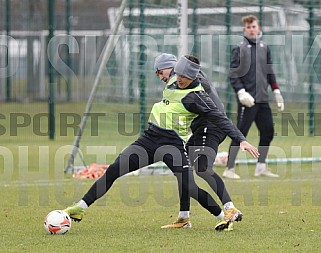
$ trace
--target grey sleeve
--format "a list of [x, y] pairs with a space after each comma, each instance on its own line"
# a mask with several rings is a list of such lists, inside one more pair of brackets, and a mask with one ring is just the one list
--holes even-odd
[[230, 66], [230, 74], [229, 72], [230, 79], [230, 83], [232, 86], [236, 94], [240, 89], [244, 88], [244, 86], [242, 82], [240, 77], [242, 76], [242, 70], [240, 66], [240, 47], [237, 47], [232, 50], [232, 56]]

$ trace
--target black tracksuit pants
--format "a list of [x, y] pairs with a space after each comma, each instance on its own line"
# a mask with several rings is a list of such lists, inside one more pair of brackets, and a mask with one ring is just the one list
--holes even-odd
[[[249, 108], [242, 105], [238, 103], [237, 127], [243, 134], [246, 137], [253, 122], [255, 123], [259, 131], [260, 138], [258, 150], [260, 155], [257, 162], [265, 163], [270, 144], [273, 138], [274, 134], [274, 130], [272, 114], [270, 107], [268, 103], [258, 103], [253, 106]], [[227, 166], [229, 168], [234, 168], [235, 164], [236, 157], [239, 150], [239, 143], [232, 141], [229, 150], [229, 156]]]
[[191, 165], [194, 167], [196, 174], [206, 181], [217, 195], [221, 201], [223, 205], [231, 200], [224, 183], [220, 176], [213, 170], [213, 166], [217, 153], [219, 144], [225, 139], [226, 135], [220, 129], [211, 127], [199, 127], [193, 134], [187, 143], [187, 149], [189, 154]]
[[[212, 214], [216, 216], [220, 214], [221, 209], [212, 197], [208, 193], [197, 186], [194, 180], [193, 172], [190, 166], [189, 161], [185, 147], [185, 144], [174, 132], [170, 131], [164, 131], [165, 135], [161, 134], [163, 130], [154, 126], [150, 126], [143, 136], [139, 138], [122, 152], [117, 158], [114, 163], [110, 165], [103, 176], [96, 181], [82, 199], [87, 203], [88, 207], [108, 191], [116, 179], [126, 174], [159, 161], [163, 161], [171, 170], [177, 179], [179, 188], [180, 207], [180, 211], [190, 211], [190, 196], [195, 199]], [[168, 134], [172, 132], [172, 137]]]

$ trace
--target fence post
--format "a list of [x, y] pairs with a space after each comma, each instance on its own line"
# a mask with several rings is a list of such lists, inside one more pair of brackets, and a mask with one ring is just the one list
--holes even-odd
[[129, 55], [128, 74], [129, 80], [128, 85], [128, 89], [129, 103], [133, 103], [134, 101], [134, 87], [133, 89], [134, 83], [134, 74], [133, 76], [134, 70], [134, 61], [132, 57], [133, 57], [132, 43], [133, 27], [133, 14], [132, 16], [133, 8], [133, 0], [129, 0], [128, 2], [129, 14], [128, 18], [129, 22], [128, 21], [129, 31], [129, 37], [128, 35], [129, 42], [128, 40], [129, 46]]
[[226, 113], [228, 118], [230, 118], [232, 114], [232, 101], [233, 97], [232, 92], [233, 94], [232, 88], [230, 84], [229, 78], [230, 58], [230, 47], [231, 23], [231, 0], [227, 0], [226, 3], [226, 14], [225, 19], [226, 27], [227, 41], [226, 62], [226, 78], [227, 86], [226, 91], [227, 89], [226, 96], [227, 101], [226, 108]]
[[264, 22], [263, 10], [264, 4], [264, 0], [259, 0], [259, 21], [261, 29], [263, 28]]
[[193, 49], [192, 51], [194, 56], [199, 57], [199, 55], [198, 42], [199, 42], [197, 34], [198, 24], [198, 17], [196, 12], [198, 5], [198, 4], [197, 0], [193, 0], [192, 3], [193, 14], [192, 17], [192, 31], [194, 44], [193, 45]]
[[[52, 48], [51, 47], [52, 43], [49, 43], [49, 47], [48, 49], [49, 59], [50, 59], [48, 63], [49, 65], [49, 74], [48, 78], [49, 84], [49, 101], [48, 99], [49, 107], [49, 120], [48, 124], [49, 128], [49, 137], [52, 141], [53, 140], [55, 136], [55, 100], [54, 79], [54, 69], [50, 61], [51, 60], [52, 61], [54, 57], [53, 56]], [[54, 28], [55, 30], [54, 24], [55, 2], [55, 0], [48, 0], [48, 18], [49, 32], [48, 41], [50, 42], [54, 35]]]
[[[310, 136], [314, 136], [314, 101], [314, 75], [312, 70], [309, 75], [309, 132]], [[314, 0], [309, 0], [309, 8], [308, 6], [309, 12], [309, 17], [308, 19], [310, 27], [309, 32], [309, 45], [308, 49], [310, 49], [313, 43], [314, 37]], [[310, 68], [313, 69], [313, 66], [312, 57], [310, 57], [311, 59], [309, 63], [310, 64]]]
[[143, 135], [145, 127], [145, 116], [146, 104], [145, 83], [145, 75], [143, 71], [143, 69], [144, 69], [142, 65], [146, 64], [145, 46], [142, 40], [145, 33], [144, 6], [145, 2], [144, 0], [140, 0], [140, 15], [139, 19], [140, 25], [140, 33], [141, 37], [140, 50], [139, 55], [138, 64], [140, 67], [141, 72], [139, 76], [139, 80], [140, 100], [140, 134]]
[[9, 51], [10, 45], [9, 47], [10, 39], [9, 39], [11, 28], [11, 19], [10, 4], [10, 0], [6, 0], [6, 26], [7, 44], [6, 63], [6, 72], [7, 70], [6, 79], [6, 101], [9, 102], [11, 101], [11, 83], [10, 70], [10, 66], [9, 57], [10, 49]]
[[[70, 27], [71, 9], [71, 5], [70, 0], [66, 0], [66, 32], [69, 40], [70, 31]], [[67, 97], [67, 101], [70, 102], [71, 100], [71, 82], [70, 73], [71, 72], [67, 71], [66, 89]], [[69, 68], [71, 68], [72, 63], [71, 58], [69, 52], [70, 51], [68, 47], [66, 54], [66, 63]], [[70, 45], [70, 43], [67, 44]]]

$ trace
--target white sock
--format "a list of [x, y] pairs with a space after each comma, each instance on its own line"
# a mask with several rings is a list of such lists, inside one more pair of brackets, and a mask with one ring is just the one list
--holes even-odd
[[178, 219], [179, 218], [184, 219], [189, 218], [190, 214], [190, 211], [179, 211]]
[[262, 163], [258, 162], [256, 165], [256, 170], [257, 172], [261, 172], [266, 170], [266, 163]]
[[219, 220], [222, 220], [224, 218], [224, 214], [223, 209], [220, 214], [217, 216], [215, 217]]
[[234, 208], [235, 208], [235, 207], [232, 201], [225, 203], [224, 206], [224, 210], [228, 210]]
[[87, 203], [83, 200], [81, 199], [76, 205], [80, 207], [85, 209], [89, 207], [88, 206]]

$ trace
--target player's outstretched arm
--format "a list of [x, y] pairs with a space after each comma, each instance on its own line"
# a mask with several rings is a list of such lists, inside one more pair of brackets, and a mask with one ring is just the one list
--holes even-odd
[[248, 142], [247, 141], [244, 141], [240, 142], [240, 147], [242, 151], [246, 151], [250, 153], [254, 158], [258, 158], [260, 154], [259, 153], [257, 148], [252, 145]]

